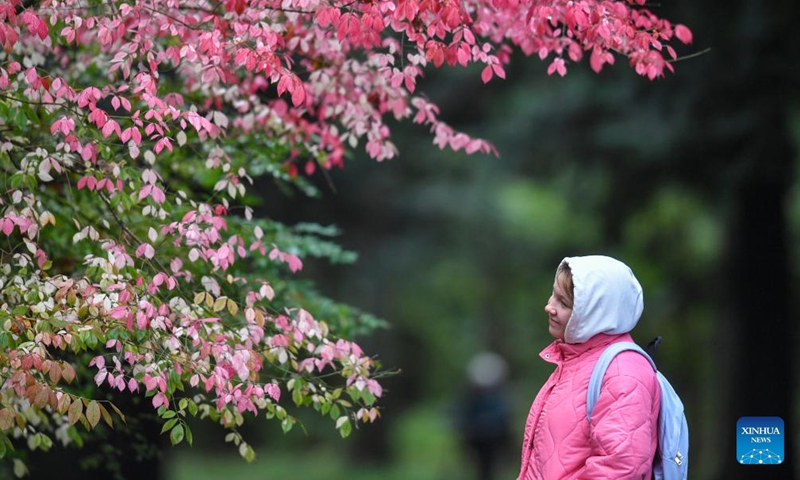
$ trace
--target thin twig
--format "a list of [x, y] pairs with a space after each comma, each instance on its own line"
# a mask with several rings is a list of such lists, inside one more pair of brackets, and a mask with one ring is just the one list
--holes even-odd
[[709, 52], [712, 49], [709, 47], [705, 49], [688, 55], [682, 56], [670, 61], [672, 63], [689, 59], [702, 55]]

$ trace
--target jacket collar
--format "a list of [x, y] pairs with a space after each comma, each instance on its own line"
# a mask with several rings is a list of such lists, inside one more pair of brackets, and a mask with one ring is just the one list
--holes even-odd
[[615, 335], [601, 333], [595, 335], [585, 342], [575, 344], [567, 343], [562, 340], [556, 340], [540, 352], [539, 356], [544, 360], [550, 363], [558, 364], [569, 361], [583, 355], [588, 352], [601, 350], [612, 343], [620, 341], [626, 341], [633, 342], [631, 336], [627, 333]]

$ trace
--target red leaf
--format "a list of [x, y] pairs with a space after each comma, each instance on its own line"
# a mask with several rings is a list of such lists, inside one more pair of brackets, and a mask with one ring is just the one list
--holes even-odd
[[225, 3], [225, 7], [227, 11], [231, 12], [235, 12], [240, 15], [242, 14], [246, 6], [246, 0], [227, 0]]

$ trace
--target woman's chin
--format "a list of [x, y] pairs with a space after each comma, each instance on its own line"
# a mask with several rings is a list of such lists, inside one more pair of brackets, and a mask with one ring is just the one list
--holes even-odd
[[550, 335], [557, 339], [559, 339], [563, 340], [563, 328], [559, 327], [561, 326], [550, 321], [549, 327], [549, 331]]

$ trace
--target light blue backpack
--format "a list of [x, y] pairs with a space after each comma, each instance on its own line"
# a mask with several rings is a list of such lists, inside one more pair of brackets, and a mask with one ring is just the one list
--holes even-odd
[[591, 420], [591, 413], [600, 394], [600, 389], [604, 375], [612, 359], [619, 353], [630, 350], [640, 353], [650, 362], [656, 372], [661, 392], [661, 404], [658, 422], [658, 448], [655, 456], [653, 473], [656, 480], [686, 480], [688, 475], [688, 426], [684, 411], [684, 407], [679, 397], [667, 379], [660, 373], [651, 357], [640, 347], [636, 344], [628, 342], [618, 342], [607, 347], [595, 365], [590, 380], [587, 395], [587, 419]]

